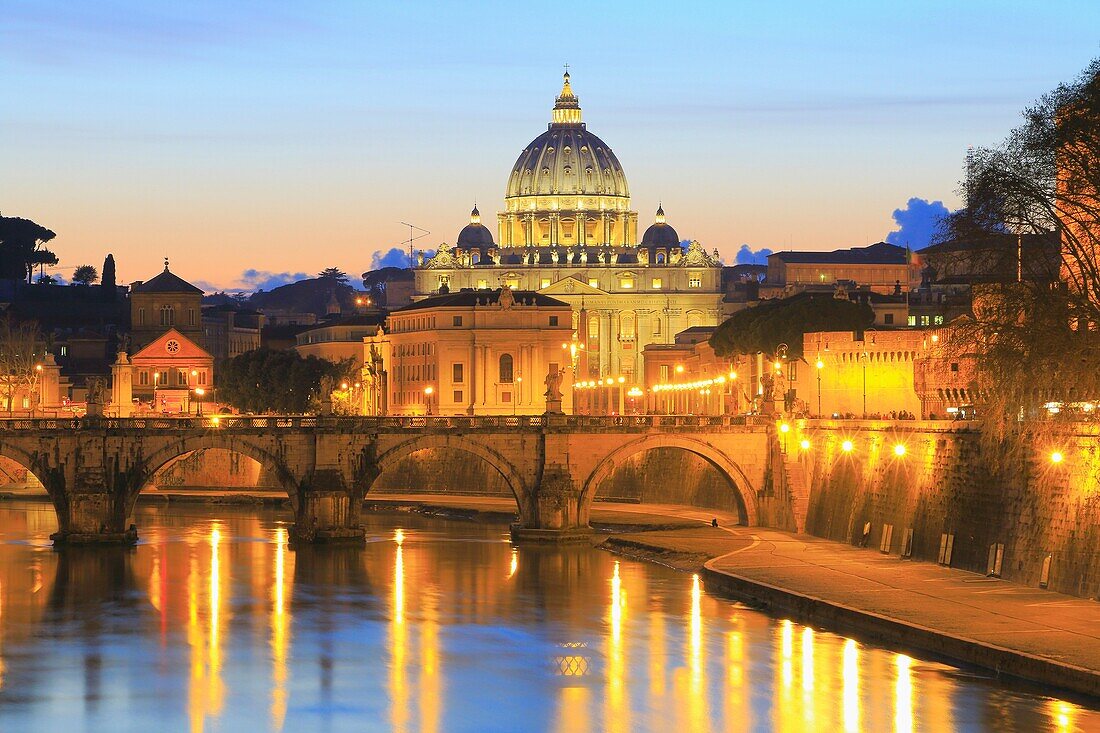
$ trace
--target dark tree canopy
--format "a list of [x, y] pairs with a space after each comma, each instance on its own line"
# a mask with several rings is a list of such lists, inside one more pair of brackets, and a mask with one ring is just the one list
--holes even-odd
[[988, 425], [983, 433], [1000, 440], [1030, 426], [1018, 418], [1044, 416], [1043, 404], [1052, 401], [1079, 401], [1100, 399], [1100, 121], [1100, 60], [1096, 60], [1073, 82], [1059, 86], [1024, 112], [1024, 121], [997, 147], [976, 149], [968, 156], [963, 191], [967, 206], [946, 220], [940, 239], [969, 242], [998, 236], [1015, 263], [1018, 241], [1025, 256], [1028, 237], [1056, 237], [1060, 259], [1050, 277], [1030, 277], [1022, 255], [1021, 277], [976, 289], [971, 315], [955, 324], [946, 346], [958, 356], [974, 358], [975, 374], [971, 391], [982, 399], [979, 408]]
[[72, 280], [75, 283], [86, 286], [95, 283], [99, 278], [98, 272], [93, 265], [79, 265], [74, 271]]
[[789, 355], [796, 358], [802, 357], [802, 337], [806, 332], [829, 331], [858, 331], [870, 327], [874, 321], [873, 311], [865, 304], [837, 298], [830, 294], [808, 294], [804, 293], [782, 299], [766, 300], [753, 307], [737, 312], [719, 326], [709, 341], [718, 356], [727, 356], [760, 353], [775, 354], [780, 344], [785, 344]]
[[42, 246], [56, 237], [54, 232], [28, 219], [0, 216], [0, 279], [14, 279], [30, 281], [34, 266], [41, 265], [56, 265], [59, 261], [55, 254]]
[[318, 273], [318, 277], [324, 280], [333, 281], [342, 285], [347, 284], [349, 279], [348, 275], [337, 267], [329, 267]]
[[326, 375], [338, 381], [349, 376], [350, 364], [344, 363], [338, 364], [312, 356], [302, 357], [297, 351], [260, 349], [250, 351], [228, 360], [220, 368], [218, 378], [218, 397], [239, 409], [254, 412], [302, 413], [315, 409], [320, 398], [321, 382]]

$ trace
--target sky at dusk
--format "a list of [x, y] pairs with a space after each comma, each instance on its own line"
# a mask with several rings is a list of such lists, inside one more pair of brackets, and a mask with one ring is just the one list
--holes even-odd
[[114, 252], [120, 282], [149, 278], [169, 255], [173, 271], [206, 287], [254, 287], [334, 265], [356, 277], [408, 234], [402, 220], [432, 231], [419, 247], [454, 241], [475, 198], [493, 232], [508, 173], [524, 145], [545, 129], [566, 62], [589, 128], [611, 145], [625, 168], [641, 227], [649, 224], [659, 199], [682, 238], [696, 238], [731, 261], [739, 249], [830, 249], [878, 242], [897, 227], [891, 214], [915, 197], [954, 207], [966, 146], [995, 144], [1019, 121], [1022, 108], [1060, 82], [1071, 80], [1100, 52], [1100, 2], [999, 2], [553, 3], [197, 2], [0, 0], [0, 73], [5, 88], [0, 113], [0, 213], [29, 218], [56, 231], [61, 276]]

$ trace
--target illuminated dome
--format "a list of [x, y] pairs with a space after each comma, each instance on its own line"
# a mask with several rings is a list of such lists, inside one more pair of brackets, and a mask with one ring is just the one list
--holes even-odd
[[471, 212], [470, 223], [463, 228], [458, 236], [456, 246], [462, 249], [477, 249], [495, 246], [491, 231], [480, 223], [480, 214], [475, 204]]
[[565, 73], [562, 92], [557, 98], [547, 130], [532, 141], [519, 156], [508, 179], [506, 198], [547, 195], [615, 196], [629, 200], [629, 191], [625, 174], [619, 161], [608, 145], [588, 130], [582, 121], [579, 101], [571, 89], [569, 74]]
[[641, 245], [649, 247], [666, 247], [679, 246], [680, 242], [679, 236], [673, 227], [665, 222], [665, 214], [660, 203], [656, 213], [655, 223], [648, 227], [642, 238]]
[[620, 162], [607, 144], [587, 129], [582, 117], [579, 102], [571, 87], [570, 76], [566, 72], [561, 93], [557, 96], [548, 130], [535, 138], [520, 154], [509, 175], [505, 198], [505, 211], [498, 213], [498, 238], [501, 247], [637, 246], [637, 212], [631, 211], [628, 183]]

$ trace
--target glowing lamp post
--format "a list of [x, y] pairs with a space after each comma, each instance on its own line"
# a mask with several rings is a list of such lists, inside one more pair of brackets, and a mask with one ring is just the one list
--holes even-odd
[[432, 415], [432, 404], [431, 400], [434, 389], [431, 385], [424, 387], [425, 400], [426, 404], [426, 415]]
[[815, 366], [817, 371], [817, 390], [818, 412], [818, 418], [823, 417], [822, 406], [822, 371], [824, 367], [824, 362], [819, 358], [816, 362]]

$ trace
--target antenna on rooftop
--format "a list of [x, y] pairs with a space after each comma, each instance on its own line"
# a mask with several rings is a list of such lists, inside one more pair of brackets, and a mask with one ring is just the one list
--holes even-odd
[[[430, 234], [430, 231], [406, 222], [399, 222], [403, 225], [409, 227], [409, 238], [404, 243], [408, 244], [409, 254], [409, 266], [412, 267], [415, 265], [415, 261], [413, 251], [413, 242]], [[414, 236], [414, 229], [422, 233], [418, 235]]]

